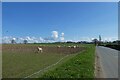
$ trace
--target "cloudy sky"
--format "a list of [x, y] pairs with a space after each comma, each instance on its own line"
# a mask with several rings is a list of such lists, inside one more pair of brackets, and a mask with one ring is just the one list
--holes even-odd
[[118, 4], [114, 2], [78, 2], [80, 3], [72, 2], [63, 2], [65, 3], [59, 2], [49, 2], [51, 3], [45, 2], [32, 3], [28, 2], [10, 3], [6, 2], [5, 4], [4, 2], [2, 6], [3, 10], [3, 19], [2, 17], [3, 24], [2, 22], [3, 40], [6, 42], [10, 42], [10, 40], [14, 38], [16, 41], [20, 42], [25, 39], [26, 39], [30, 42], [45, 42], [64, 41], [69, 41], [67, 40], [75, 41], [82, 41], [80, 40], [88, 41], [92, 40], [94, 38], [98, 38], [99, 35], [101, 35], [102, 39], [105, 40], [110, 40], [108, 41], [116, 40], [118, 36]]

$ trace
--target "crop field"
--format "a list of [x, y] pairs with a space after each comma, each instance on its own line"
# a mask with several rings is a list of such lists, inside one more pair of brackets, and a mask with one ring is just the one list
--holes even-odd
[[[24, 78], [28, 76], [29, 79], [29, 77], [33, 77], [37, 75], [39, 75], [36, 77], [39, 77], [42, 72], [42, 74], [44, 73], [43, 69], [56, 63], [59, 61], [59, 62], [58, 64], [51, 68], [46, 71], [47, 72], [48, 70], [52, 70], [56, 68], [64, 63], [68, 61], [72, 58], [74, 57], [84, 50], [85, 50], [85, 47], [81, 46], [83, 45], [77, 44], [63, 44], [65, 45], [61, 44], [3, 44], [2, 47], [2, 77], [5, 78]], [[37, 47], [40, 46], [43, 50], [43, 52], [41, 53], [37, 53]], [[66, 47], [70, 45], [76, 45], [80, 46], [76, 48], [67, 48], [69, 47]], [[40, 71], [42, 71], [37, 74], [33, 75], [32, 74], [33, 74], [37, 72]], [[57, 45], [61, 45], [60, 49], [59, 47], [58, 49]], [[62, 60], [60, 61], [58, 60]], [[31, 74], [32, 76], [30, 76]]]

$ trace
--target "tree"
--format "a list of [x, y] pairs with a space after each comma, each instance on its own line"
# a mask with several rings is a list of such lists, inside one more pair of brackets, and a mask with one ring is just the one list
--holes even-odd
[[26, 40], [24, 40], [23, 43], [26, 44], [29, 42]]
[[101, 42], [101, 36], [99, 34], [99, 42]]
[[96, 39], [91, 40], [94, 42], [95, 46], [98, 44], [98, 40]]
[[11, 42], [13, 44], [15, 44], [16, 43], [14, 39], [12, 39]]
[[101, 36], [99, 34], [99, 38], [98, 45], [101, 45]]

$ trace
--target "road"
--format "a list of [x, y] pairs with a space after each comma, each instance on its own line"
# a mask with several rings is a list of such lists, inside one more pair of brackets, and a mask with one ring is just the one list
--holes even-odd
[[102, 75], [104, 75], [100, 77], [103, 78], [118, 78], [118, 51], [113, 49], [107, 48], [108, 47], [97, 46], [96, 49], [96, 53], [99, 58], [100, 62], [100, 65], [102, 72], [99, 73]]

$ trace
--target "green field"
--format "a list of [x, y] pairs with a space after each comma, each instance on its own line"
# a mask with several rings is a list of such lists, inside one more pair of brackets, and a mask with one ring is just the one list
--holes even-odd
[[69, 60], [64, 63], [55, 69], [54, 70], [50, 70], [42, 75], [43, 76], [39, 76], [42, 78], [94, 78], [94, 67], [95, 53], [94, 55], [95, 51], [95, 47], [92, 45], [84, 45], [87, 49], [85, 51], [81, 52], [78, 53], [81, 53], [76, 55], [76, 56]]
[[9, 53], [4, 53], [3, 56], [3, 77], [12, 78], [18, 78], [25, 77], [41, 69], [43, 69], [43, 68], [48, 66], [54, 63], [64, 56], [66, 55], [51, 54], [53, 53], [49, 54], [40, 54], [38, 55], [30, 53], [29, 56], [27, 53], [21, 54], [11, 53], [13, 54]]
[[[29, 77], [29, 78], [33, 77], [32, 78], [44, 77], [43, 78], [49, 77], [47, 78], [53, 77], [55, 78], [62, 77], [66, 78], [71, 77], [82, 77], [93, 78], [94, 76], [94, 55], [95, 47], [92, 45], [70, 44], [4, 44], [3, 47], [3, 55], [2, 53], [3, 61], [3, 65], [2, 63], [3, 70], [2, 75], [3, 73], [3, 78], [24, 78], [28, 76], [41, 70], [42, 71]], [[54, 48], [56, 45], [60, 45], [64, 47], [71, 45], [76, 45], [84, 47], [83, 46], [87, 49], [75, 53], [73, 54], [66, 54], [69, 50], [67, 51], [62, 49], [62, 52], [58, 51], [58, 52], [53, 50], [58, 48]], [[47, 51], [43, 53], [36, 54], [34, 51], [34, 47], [38, 46], [39, 45], [43, 46], [47, 46], [51, 49], [45, 49], [49, 51]], [[61, 59], [62, 59], [60, 62], [53, 66], [45, 70], [42, 69], [45, 69], [47, 67], [52, 65], [59, 61]], [[62, 74], [66, 74], [67, 75], [62, 75]], [[18, 48], [20, 47], [21, 49]], [[51, 48], [52, 46], [53, 48]]]

